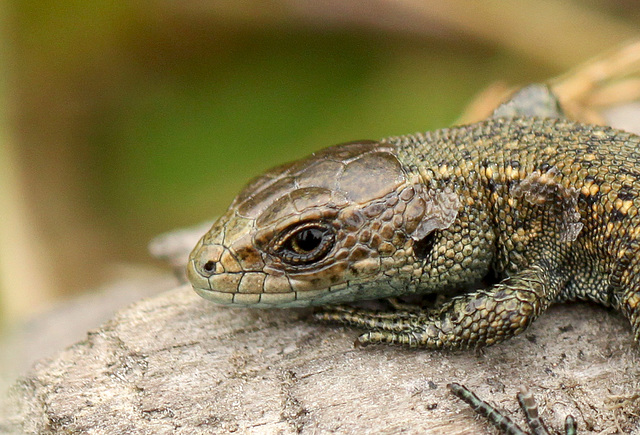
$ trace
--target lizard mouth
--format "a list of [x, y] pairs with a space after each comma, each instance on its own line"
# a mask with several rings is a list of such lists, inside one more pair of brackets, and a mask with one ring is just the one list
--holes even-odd
[[349, 301], [355, 299], [351, 295], [355, 289], [344, 286], [336, 286], [318, 290], [308, 291], [290, 291], [275, 293], [265, 293], [267, 292], [256, 293], [224, 292], [210, 288], [203, 288], [192, 285], [195, 292], [202, 297], [217, 304], [229, 306], [241, 307], [264, 308], [284, 308], [305, 307], [335, 303], [338, 301]]
[[[189, 261], [187, 268], [187, 274], [194, 290], [198, 295], [217, 304], [230, 306], [266, 308], [277, 307], [299, 307], [308, 306], [315, 302], [314, 299], [324, 300], [323, 294], [332, 294], [339, 290], [337, 287], [310, 291], [295, 291], [291, 289], [287, 289], [280, 292], [274, 291], [267, 292], [261, 291], [237, 291], [237, 284], [244, 278], [251, 274], [241, 273], [208, 273], [205, 268], [205, 273], [201, 272], [202, 267], [198, 268], [193, 261]], [[222, 290], [216, 283], [226, 283], [221, 287], [229, 290]], [[235, 282], [236, 285], [229, 285]]]
[[258, 307], [258, 308], [306, 306], [310, 304], [298, 300], [297, 292], [290, 291], [281, 293], [250, 293], [228, 292], [221, 291], [209, 288], [199, 288], [193, 285], [193, 288], [198, 295], [217, 304], [230, 306], [243, 307]]
[[[220, 291], [210, 287], [200, 287], [192, 284], [194, 290], [201, 297], [220, 305], [237, 307], [260, 308], [298, 308], [314, 306], [320, 306], [354, 301], [360, 299], [376, 299], [394, 294], [391, 288], [383, 294], [373, 292], [368, 295], [366, 285], [352, 282], [348, 286], [347, 283], [316, 290], [273, 292], [248, 293]], [[381, 291], [377, 288], [377, 292]]]

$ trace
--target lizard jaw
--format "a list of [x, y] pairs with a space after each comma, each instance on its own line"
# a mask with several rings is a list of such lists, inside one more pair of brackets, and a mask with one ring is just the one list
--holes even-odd
[[[396, 293], [392, 288], [377, 288], [367, 296], [362, 296], [372, 289], [367, 286], [354, 282], [349, 285], [345, 284], [333, 286], [325, 289], [306, 291], [291, 291], [279, 293], [251, 293], [225, 292], [209, 288], [200, 288], [193, 286], [196, 293], [203, 298], [220, 305], [237, 307], [260, 308], [297, 308], [326, 305], [347, 302], [364, 299], [378, 299]], [[381, 291], [385, 293], [379, 295]]]

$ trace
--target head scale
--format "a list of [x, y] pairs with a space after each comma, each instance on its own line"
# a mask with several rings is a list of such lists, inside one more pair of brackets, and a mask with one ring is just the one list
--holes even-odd
[[413, 245], [435, 230], [448, 227], [455, 218], [459, 204], [454, 193], [431, 195], [412, 179], [396, 157], [394, 146], [382, 142], [362, 141], [338, 145], [318, 152], [305, 159], [276, 168], [249, 183], [233, 202], [227, 211], [202, 238], [192, 252], [188, 267], [188, 276], [197, 292], [206, 298], [225, 304], [261, 306], [301, 306], [389, 296], [408, 284], [406, 274], [397, 273], [402, 267], [411, 269], [417, 277], [421, 271], [420, 259], [413, 252]]

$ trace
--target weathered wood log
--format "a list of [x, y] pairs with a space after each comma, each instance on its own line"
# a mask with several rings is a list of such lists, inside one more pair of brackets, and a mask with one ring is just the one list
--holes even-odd
[[383, 346], [354, 349], [353, 342], [357, 330], [317, 323], [308, 318], [310, 310], [261, 310], [221, 308], [197, 297], [187, 285], [139, 302], [123, 310], [84, 339], [51, 359], [41, 361], [14, 385], [0, 428], [6, 432], [45, 433], [282, 433], [336, 432], [341, 433], [486, 433], [489, 426], [449, 392], [445, 385], [453, 381], [466, 384], [481, 396], [520, 417], [515, 397], [519, 385], [531, 389], [550, 425], [558, 429], [567, 413], [576, 416], [581, 433], [614, 433], [618, 427], [625, 433], [640, 430], [639, 401], [616, 399], [617, 395], [632, 398], [638, 387], [640, 360], [625, 319], [600, 307], [584, 304], [555, 306], [521, 336], [481, 351], [440, 352]]

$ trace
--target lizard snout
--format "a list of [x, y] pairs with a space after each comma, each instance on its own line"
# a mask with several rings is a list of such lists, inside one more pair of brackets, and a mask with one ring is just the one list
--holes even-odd
[[204, 244], [195, 248], [191, 254], [190, 260], [196, 272], [202, 276], [207, 278], [215, 274], [223, 271], [220, 265], [220, 260], [225, 247], [218, 244]]

